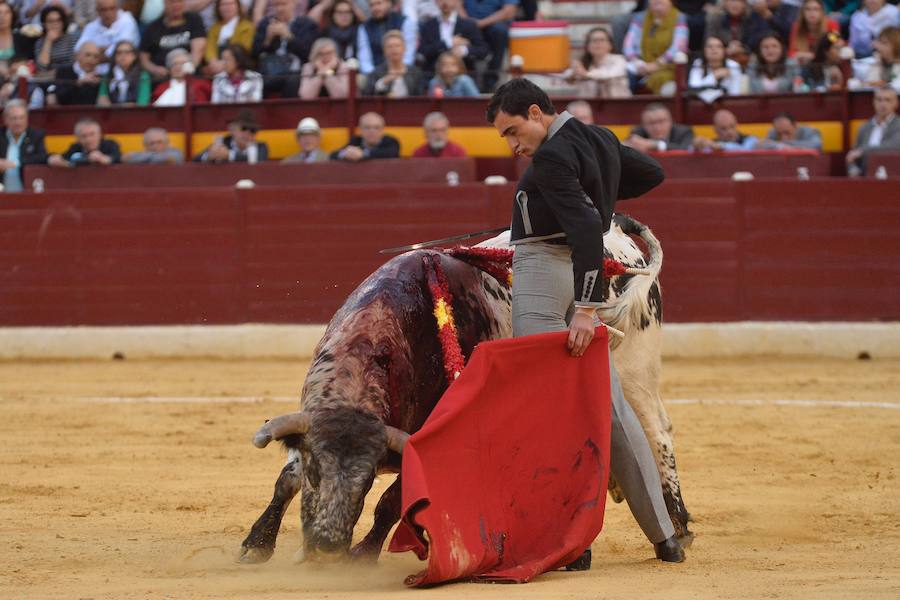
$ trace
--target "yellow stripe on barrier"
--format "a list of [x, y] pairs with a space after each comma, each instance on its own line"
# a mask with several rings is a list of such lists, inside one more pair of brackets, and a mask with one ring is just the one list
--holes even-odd
[[[471, 157], [510, 157], [512, 154], [506, 141], [499, 136], [495, 129], [485, 126], [481, 127], [451, 127], [450, 139], [464, 147]], [[268, 143], [271, 160], [279, 160], [299, 151], [294, 129], [260, 130], [258, 140]], [[424, 131], [418, 127], [387, 127], [386, 132], [397, 138], [401, 145], [401, 156], [408, 157], [419, 146], [425, 143]], [[801, 123], [818, 128], [822, 134], [824, 152], [842, 152], [842, 124], [836, 121], [814, 121]], [[349, 139], [346, 128], [337, 127], [322, 129], [322, 150], [329, 152], [344, 146]], [[112, 133], [107, 136], [119, 143], [123, 153], [143, 150], [143, 136], [139, 133]], [[49, 153], [64, 153], [75, 140], [74, 135], [47, 135], [46, 144]], [[226, 131], [194, 133], [192, 138], [193, 152], [195, 156], [209, 146], [217, 136], [227, 135]], [[739, 126], [740, 132], [764, 139], [771, 128], [771, 123], [746, 123]], [[609, 125], [609, 129], [621, 140], [626, 139], [632, 129], [632, 125]], [[693, 129], [696, 136], [714, 138], [715, 134], [711, 125], [694, 125]], [[170, 139], [174, 147], [184, 150], [185, 135], [179, 132], [170, 132]], [[857, 132], [865, 120], [854, 120], [851, 124], [851, 144], [856, 138]]]

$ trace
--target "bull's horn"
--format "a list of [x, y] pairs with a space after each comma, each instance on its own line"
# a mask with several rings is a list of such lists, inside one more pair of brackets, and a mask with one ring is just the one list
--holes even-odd
[[385, 428], [387, 436], [387, 447], [391, 450], [399, 454], [402, 454], [403, 450], [410, 436], [411, 435], [397, 428], [385, 425]]
[[253, 444], [259, 448], [264, 448], [273, 440], [280, 439], [291, 434], [306, 434], [310, 425], [310, 419], [308, 414], [301, 411], [280, 416], [268, 421], [258, 430], [253, 439]]

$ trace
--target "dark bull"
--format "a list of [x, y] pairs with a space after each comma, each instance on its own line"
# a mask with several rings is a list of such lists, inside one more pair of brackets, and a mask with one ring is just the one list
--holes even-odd
[[[302, 558], [333, 561], [347, 555], [377, 559], [387, 535], [400, 516], [400, 477], [384, 493], [376, 506], [373, 527], [359, 544], [350, 549], [353, 530], [377, 472], [399, 472], [400, 453], [408, 433], [420, 429], [448, 385], [423, 258], [439, 259], [449, 284], [460, 347], [467, 357], [479, 342], [511, 336], [510, 290], [491, 274], [437, 251], [418, 250], [393, 258], [364, 281], [334, 316], [316, 349], [301, 396], [301, 411], [271, 420], [253, 438], [258, 448], [278, 439], [288, 448], [289, 458], [277, 481], [273, 498], [242, 544], [241, 562], [264, 562], [272, 556], [283, 515], [294, 496], [301, 491], [301, 516], [304, 539]], [[629, 266], [648, 267], [638, 247], [626, 234], [640, 235], [650, 247], [652, 273], [645, 286], [627, 274], [616, 279], [607, 292], [614, 307], [603, 319], [614, 326], [626, 326], [626, 337], [615, 354], [618, 365], [620, 353], [650, 353], [650, 365], [643, 356], [620, 367], [623, 383], [648, 371], [654, 380], [634, 386], [634, 390], [658, 389], [658, 367], [661, 303], [656, 280], [662, 257], [657, 241], [645, 226], [627, 217], [617, 216], [617, 226], [606, 237], [607, 254]], [[665, 414], [658, 395], [642, 398], [624, 385], [629, 403], [659, 403], [645, 410], [634, 407], [645, 428], [661, 427], [663, 431], [648, 433], [663, 476], [664, 493], [677, 533], [688, 541], [687, 520], [674, 463], [670, 424], [644, 420], [647, 414]], [[636, 304], [628, 310], [617, 310], [624, 303]]]

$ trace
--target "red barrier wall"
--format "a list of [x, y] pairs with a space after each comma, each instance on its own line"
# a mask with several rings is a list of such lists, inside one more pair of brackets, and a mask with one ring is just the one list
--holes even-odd
[[[787, 151], [758, 151], [715, 153], [697, 153], [690, 151], [675, 150], [651, 155], [662, 165], [667, 179], [730, 178], [734, 172], [751, 172], [756, 178], [796, 178], [799, 168], [804, 167], [810, 177], [828, 177], [831, 172], [831, 159], [829, 155], [809, 150]], [[516, 159], [517, 180], [531, 163], [531, 158], [520, 157]]]
[[34, 179], [41, 178], [47, 191], [82, 189], [132, 188], [139, 187], [204, 187], [231, 186], [241, 179], [250, 179], [257, 185], [293, 185], [344, 184], [349, 181], [360, 184], [389, 184], [400, 180], [406, 184], [429, 183], [446, 183], [448, 171], [456, 171], [461, 182], [475, 181], [476, 170], [474, 158], [420, 159], [405, 158], [368, 161], [352, 164], [337, 161], [313, 164], [285, 163], [251, 163], [211, 164], [188, 163], [179, 165], [154, 165], [126, 164], [106, 166], [82, 166], [74, 168], [61, 168], [38, 165], [27, 166], [24, 171], [26, 189], [31, 189]]
[[[0, 325], [155, 324], [269, 322], [325, 323], [351, 290], [387, 257], [376, 253], [381, 248], [507, 224], [513, 187], [466, 184], [390, 186], [358, 185], [251, 189], [213, 188], [78, 192], [8, 195], [0, 205]], [[672, 180], [642, 199], [623, 202], [618, 208], [651, 225], [662, 242], [666, 255], [663, 277], [667, 321], [770, 320], [867, 320], [900, 318], [900, 205], [896, 197], [896, 181], [786, 180], [737, 183], [706, 180]]]

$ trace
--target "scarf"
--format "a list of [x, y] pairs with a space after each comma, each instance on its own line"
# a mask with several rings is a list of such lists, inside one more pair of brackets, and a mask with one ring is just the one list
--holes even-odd
[[356, 45], [358, 25], [352, 25], [344, 29], [331, 25], [327, 31], [326, 37], [334, 40], [338, 47], [339, 58], [346, 59], [355, 57], [356, 53]]
[[672, 42], [679, 14], [673, 6], [659, 24], [655, 24], [653, 14], [648, 10], [644, 18], [641, 42], [641, 59], [647, 62], [654, 62], [667, 51]]
[[217, 47], [222, 47], [227, 45], [230, 39], [234, 34], [240, 19], [236, 16], [226, 23], [222, 24], [218, 36]]

